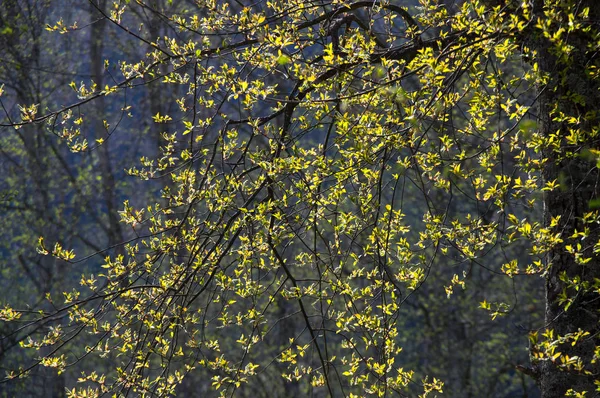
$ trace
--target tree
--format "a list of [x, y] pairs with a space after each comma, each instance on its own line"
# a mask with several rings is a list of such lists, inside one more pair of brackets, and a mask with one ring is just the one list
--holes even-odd
[[[454, 394], [495, 394], [499, 386], [513, 386], [517, 368], [537, 381], [543, 397], [592, 394], [598, 386], [597, 309], [600, 280], [597, 270], [598, 130], [598, 14], [591, 1], [548, 0], [491, 2], [469, 0], [454, 5], [425, 0], [415, 3], [367, 1], [169, 2], [90, 2], [92, 80], [84, 84], [71, 83], [74, 93], [71, 104], [40, 111], [36, 103], [22, 103], [20, 122], [6, 115], [4, 129], [35, 127], [54, 132], [60, 121], [65, 142], [74, 151], [97, 156], [111, 252], [98, 271], [84, 274], [77, 289], [48, 295], [49, 304], [34, 314], [13, 303], [1, 310], [2, 319], [20, 326], [7, 335], [38, 356], [7, 375], [6, 383], [41, 365], [65, 372], [76, 366], [85, 372], [67, 392], [74, 397], [109, 393], [166, 396], [195, 388], [194, 394], [255, 395], [283, 392], [297, 396], [432, 395], [442, 391], [445, 380]], [[109, 127], [119, 108], [136, 120], [148, 114], [142, 94], [175, 93], [164, 102], [149, 101], [155, 128], [161, 130], [158, 155], [153, 147], [138, 160], [128, 159], [107, 140], [119, 135], [124, 143], [135, 128]], [[474, 360], [474, 351], [484, 353], [507, 339], [505, 318], [516, 320], [530, 330], [531, 365], [503, 358], [502, 366]], [[144, 57], [132, 60], [117, 52], [99, 65], [107, 27], [148, 50]], [[117, 215], [113, 161], [116, 157], [132, 161], [126, 172], [139, 180]], [[439, 349], [443, 358], [462, 358], [467, 365], [439, 380], [439, 367], [417, 354]], [[50, 248], [40, 238], [38, 252], [68, 263], [89, 262], [60, 241]], [[536, 282], [545, 282], [545, 323], [536, 318]], [[77, 34], [76, 25], [60, 21], [47, 27], [56, 33]], [[488, 324], [472, 313], [475, 306], [492, 316]], [[95, 355], [106, 362], [96, 370], [85, 363]], [[422, 337], [413, 334], [417, 321], [425, 325]], [[442, 310], [449, 302], [457, 303], [453, 314]], [[440, 342], [440, 330], [453, 338]], [[47, 325], [45, 336], [32, 334]], [[192, 388], [186, 380], [204, 380]]]
[[[600, 283], [597, 258], [599, 237], [593, 219], [597, 220], [598, 172], [595, 165], [590, 166], [590, 153], [597, 154], [598, 140], [598, 112], [594, 109], [599, 97], [599, 86], [597, 76], [598, 61], [590, 49], [597, 45], [598, 31], [594, 30], [600, 18], [600, 14], [592, 2], [571, 3], [559, 1], [554, 8], [544, 8], [541, 1], [536, 7], [541, 33], [533, 42], [533, 48], [539, 53], [540, 69], [545, 75], [546, 84], [540, 91], [538, 104], [541, 135], [546, 139], [543, 174], [546, 181], [560, 181], [561, 189], [549, 192], [545, 198], [545, 223], [550, 226], [557, 222], [562, 239], [548, 251], [548, 268], [546, 278], [546, 340], [541, 345], [543, 359], [550, 355], [550, 360], [540, 361], [538, 370], [543, 394], [548, 397], [560, 397], [570, 388], [578, 391], [597, 391], [599, 386], [597, 358], [599, 353], [596, 335], [598, 328], [598, 288]], [[575, 21], [571, 28], [568, 21], [575, 15], [580, 15], [581, 20]], [[562, 38], [562, 28], [567, 30], [568, 37]]]

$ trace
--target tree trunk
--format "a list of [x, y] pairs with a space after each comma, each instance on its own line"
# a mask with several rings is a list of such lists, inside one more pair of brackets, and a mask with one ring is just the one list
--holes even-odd
[[[124, 240], [117, 208], [117, 188], [109, 149], [110, 145], [107, 134], [102, 134], [105, 129], [102, 118], [107, 116], [107, 110], [104, 96], [101, 96], [94, 101], [93, 107], [94, 111], [92, 127], [90, 132], [91, 144], [95, 145], [95, 138], [103, 138], [107, 140], [98, 148], [99, 170], [101, 178], [101, 194], [106, 207], [107, 223], [105, 230], [108, 238], [107, 246], [111, 247], [121, 244]], [[102, 90], [104, 86], [104, 72], [103, 45], [106, 40], [105, 34], [108, 21], [96, 10], [96, 6], [102, 10], [106, 10], [106, 0], [99, 0], [93, 4], [89, 3], [89, 11], [92, 21], [90, 39], [90, 65], [93, 77], [93, 81], [96, 85], [98, 90]], [[123, 246], [117, 246], [115, 250], [117, 254], [125, 254]]]
[[[568, 281], [578, 277], [583, 282], [593, 283], [595, 278], [600, 278], [600, 262], [593, 252], [593, 246], [600, 239], [596, 224], [586, 226], [581, 220], [585, 213], [592, 211], [589, 204], [593, 199], [600, 198], [599, 173], [594, 161], [584, 156], [588, 150], [598, 148], [598, 138], [591, 137], [591, 132], [598, 129], [597, 107], [600, 102], [600, 82], [586, 75], [586, 68], [599, 61], [586, 47], [593, 41], [591, 33], [586, 35], [580, 31], [567, 36], [568, 43], [573, 46], [573, 51], [568, 57], [561, 59], [557, 56], [549, 39], [539, 36], [532, 39], [532, 49], [538, 52], [537, 58], [541, 73], [548, 73], [550, 77], [549, 85], [541, 87], [538, 105], [540, 131], [547, 140], [555, 134], [559, 137], [559, 149], [552, 147], [545, 150], [544, 181], [560, 181], [560, 188], [545, 194], [544, 200], [546, 225], [550, 226], [551, 219], [561, 216], [559, 228], [553, 231], [561, 233], [563, 242], [555, 246], [548, 254], [547, 260], [550, 265], [546, 278], [546, 309], [545, 313], [546, 329], [554, 331], [554, 339], [580, 330], [587, 331], [591, 334], [574, 345], [569, 342], [559, 345], [556, 351], [570, 357], [577, 356], [583, 359], [587, 369], [598, 375], [598, 366], [590, 364], [596, 347], [600, 301], [598, 295], [590, 289], [584, 293], [568, 287]], [[544, 359], [538, 363], [539, 382], [543, 398], [563, 397], [569, 389], [588, 392], [587, 396], [594, 396], [596, 376], [559, 368], [560, 360]], [[585, 6], [590, 8], [589, 20], [598, 22], [600, 14], [595, 0], [584, 0], [578, 3], [580, 12]], [[575, 248], [579, 242], [583, 256], [592, 258], [587, 264], [578, 263], [575, 256], [567, 250], [568, 244]], [[565, 139], [573, 128], [585, 133], [585, 138], [574, 144]], [[558, 111], [582, 120], [577, 126], [558, 119]], [[544, 1], [535, 0], [535, 14], [543, 21], [548, 19], [542, 8]], [[586, 238], [572, 237], [574, 231], [583, 231], [587, 226], [591, 230]], [[572, 305], [565, 311], [564, 292], [573, 300]], [[585, 102], [575, 101], [571, 94], [581, 95]]]

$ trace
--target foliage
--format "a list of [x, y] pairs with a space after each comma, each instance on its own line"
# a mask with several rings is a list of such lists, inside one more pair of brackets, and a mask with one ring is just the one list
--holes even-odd
[[[118, 228], [107, 234], [108, 245], [124, 242], [105, 257], [100, 269], [82, 274], [77, 288], [47, 295], [48, 305], [33, 313], [12, 302], [1, 311], [2, 320], [20, 325], [11, 332], [32, 355], [29, 362], [7, 373], [7, 380], [25, 376], [37, 366], [54, 368], [60, 373], [79, 365], [84, 371], [67, 396], [174, 395], [196, 372], [211, 378], [195, 391], [212, 389], [222, 396], [251, 395], [258, 384], [279, 377], [273, 386], [292, 395], [375, 396], [414, 394], [431, 397], [445, 390], [436, 365], [420, 366], [417, 352], [455, 347], [445, 358], [471, 360], [473, 352], [490, 352], [510, 335], [499, 331], [511, 315], [529, 329], [542, 328], [535, 289], [552, 271], [556, 249], [582, 266], [596, 261], [598, 211], [593, 209], [574, 215], [543, 213], [544, 196], [569, 188], [559, 172], [550, 180], [549, 163], [596, 151], [597, 114], [574, 114], [573, 109], [585, 106], [586, 98], [574, 91], [559, 99], [549, 118], [565, 127], [548, 132], [549, 122], [536, 109], [544, 93], [565, 85], [573, 51], [570, 36], [584, 36], [587, 77], [597, 77], [598, 28], [588, 22], [590, 9], [561, 1], [508, 2], [504, 7], [471, 0], [452, 7], [425, 0], [409, 5], [380, 1], [313, 1], [219, 2], [208, 0], [192, 4], [169, 2], [154, 7], [143, 2], [91, 2], [92, 25], [102, 22], [148, 49], [144, 57], [103, 61], [104, 70], [85, 82], [71, 82], [71, 105], [41, 108], [37, 102], [20, 103], [20, 119], [3, 125], [17, 130], [32, 126], [57, 135], [72, 152], [97, 155], [109, 226], [114, 229], [112, 202], [125, 195]], [[160, 194], [136, 196], [136, 189], [116, 196], [111, 180], [109, 142], [122, 133], [124, 142], [144, 116], [159, 133], [157, 152], [149, 150], [127, 166], [127, 174], [149, 193], [160, 183]], [[593, 329], [557, 334], [550, 328], [530, 335], [535, 374], [539, 362], [555, 363], [565, 371], [592, 375], [599, 350], [592, 357], [572, 356], [560, 347], [595, 338]], [[584, 296], [597, 295], [598, 281], [566, 272], [560, 276], [566, 287], [557, 302], [565, 313]], [[92, 261], [62, 241], [50, 246], [39, 239], [38, 253], [73, 265]], [[173, 94], [168, 105], [145, 109], [143, 101], [127, 100], [163, 90]], [[53, 35], [77, 34], [81, 22], [57, 20], [46, 27]], [[443, 333], [458, 333], [471, 330], [468, 345], [431, 343]], [[564, 73], [550, 76], [537, 49], [546, 47]], [[515, 384], [503, 379], [517, 365], [502, 357], [504, 369], [490, 369], [502, 386]], [[485, 371], [473, 367], [464, 376], [472, 394], [484, 394], [474, 381]], [[110, 120], [111, 105], [136, 122], [125, 128]], [[423, 338], [402, 333], [417, 318], [426, 318]], [[141, 13], [153, 14], [153, 28], [140, 29], [134, 24]], [[582, 227], [566, 237], [565, 219], [577, 218]], [[457, 306], [455, 315], [433, 320], [449, 303]], [[87, 357], [100, 357], [104, 365], [88, 372]], [[475, 308], [495, 322], [484, 325]], [[596, 164], [586, 161], [586, 167], [596, 177]], [[160, 25], [164, 36], [149, 35]]]

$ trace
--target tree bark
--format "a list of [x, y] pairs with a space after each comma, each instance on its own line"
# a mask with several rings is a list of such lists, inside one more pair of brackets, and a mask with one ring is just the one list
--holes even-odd
[[[541, 37], [533, 37], [531, 47], [539, 53], [537, 59], [541, 73], [549, 73], [550, 80], [547, 86], [540, 87], [538, 107], [540, 130], [547, 140], [557, 133], [561, 148], [547, 148], [543, 155], [547, 162], [544, 166], [543, 175], [545, 181], [560, 181], [560, 188], [544, 194], [544, 214], [546, 226], [557, 216], [561, 217], [559, 228], [563, 241], [552, 249], [548, 254], [547, 260], [550, 265], [546, 278], [546, 300], [545, 321], [547, 330], [554, 330], [554, 338], [583, 330], [591, 334], [574, 345], [570, 342], [560, 345], [557, 350], [570, 357], [579, 356], [587, 365], [586, 369], [598, 374], [598, 367], [590, 364], [596, 346], [600, 305], [598, 294], [593, 292], [582, 293], [570, 288], [560, 275], [566, 275], [570, 281], [579, 276], [582, 281], [593, 283], [595, 278], [600, 278], [600, 261], [593, 251], [593, 246], [600, 239], [596, 226], [592, 226], [589, 235], [584, 240], [571, 237], [575, 231], [583, 231], [586, 226], [582, 222], [583, 215], [591, 210], [590, 201], [600, 197], [598, 169], [594, 162], [584, 156], [586, 150], [598, 148], [598, 138], [592, 138], [590, 132], [598, 128], [597, 106], [600, 102], [600, 82], [587, 76], [585, 71], [591, 63], [599, 63], [586, 48], [593, 41], [592, 34], [585, 35], [577, 31], [566, 39], [575, 48], [566, 61], [557, 57], [549, 39]], [[594, 382], [597, 376], [561, 369], [553, 360], [545, 359], [537, 364], [541, 393], [544, 398], [564, 397], [567, 390], [586, 391], [590, 397], [596, 389]], [[565, 115], [583, 119], [579, 128], [587, 133], [587, 140], [575, 145], [564, 140], [570, 127], [565, 121], [557, 121], [557, 109]], [[574, 255], [568, 252], [566, 245], [582, 244], [584, 256], [593, 258], [590, 262], [583, 265], [577, 262]], [[580, 11], [585, 7], [590, 8], [589, 20], [598, 22], [600, 14], [596, 0], [583, 0], [578, 3]], [[547, 19], [543, 12], [544, 1], [536, 0], [534, 14], [543, 21]], [[560, 299], [564, 291], [575, 301], [566, 311]], [[573, 101], [572, 93], [581, 95], [585, 100], [584, 104]]]
[[[118, 212], [117, 199], [117, 188], [109, 149], [110, 145], [109, 137], [103, 137], [102, 131], [105, 130], [102, 119], [107, 113], [105, 97], [101, 96], [94, 101], [92, 120], [92, 127], [90, 134], [92, 145], [94, 145], [95, 138], [106, 138], [105, 143], [98, 148], [99, 171], [101, 178], [101, 194], [106, 207], [107, 223], [105, 230], [108, 238], [107, 246], [111, 247], [121, 244], [124, 240]], [[103, 55], [106, 29], [108, 21], [97, 11], [96, 7], [106, 11], [106, 0], [99, 0], [93, 4], [89, 3], [89, 11], [92, 21], [90, 39], [90, 65], [93, 77], [93, 81], [96, 85], [98, 90], [102, 90], [104, 86], [104, 62]], [[116, 254], [126, 254], [122, 246], [116, 246]]]

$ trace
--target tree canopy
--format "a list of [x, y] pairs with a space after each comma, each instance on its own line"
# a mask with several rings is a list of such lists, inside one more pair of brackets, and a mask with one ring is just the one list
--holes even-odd
[[2, 299], [0, 362], [6, 388], [27, 389], [22, 381], [45, 367], [52, 377], [68, 375], [55, 390], [68, 396], [340, 396], [510, 396], [592, 396], [600, 390], [598, 337], [600, 296], [598, 173], [600, 13], [592, 0], [371, 1], [319, 0], [73, 1], [71, 10], [55, 1], [9, 0], [0, 15], [0, 44], [8, 56], [0, 62], [2, 147], [2, 210], [11, 229], [2, 233], [3, 285], [23, 284], [31, 291], [14, 291]]

